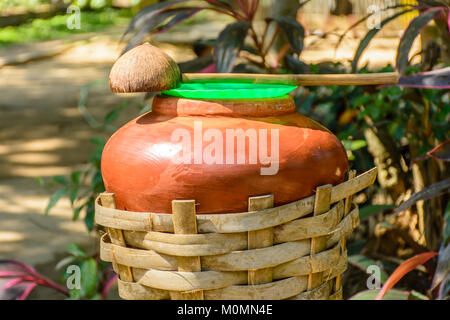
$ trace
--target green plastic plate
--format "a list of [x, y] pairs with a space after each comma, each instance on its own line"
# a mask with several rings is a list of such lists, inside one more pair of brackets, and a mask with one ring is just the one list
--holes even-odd
[[289, 85], [269, 84], [257, 84], [233, 82], [201, 82], [197, 83], [183, 83], [177, 88], [165, 91], [162, 91], [163, 94], [171, 96], [187, 98], [202, 99], [247, 99], [266, 98], [283, 96], [296, 88], [296, 86]]

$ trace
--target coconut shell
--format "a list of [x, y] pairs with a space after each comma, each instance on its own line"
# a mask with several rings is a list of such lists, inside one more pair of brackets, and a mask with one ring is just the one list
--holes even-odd
[[153, 46], [148, 43], [144, 43], [123, 54], [115, 63], [112, 68], [110, 73], [109, 80], [110, 87], [113, 92], [121, 93], [140, 92], [155, 92], [172, 89], [177, 87], [181, 80], [181, 74], [178, 66], [173, 59], [161, 50]]

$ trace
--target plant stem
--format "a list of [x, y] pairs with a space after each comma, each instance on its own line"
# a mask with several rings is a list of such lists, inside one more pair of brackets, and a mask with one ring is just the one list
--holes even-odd
[[280, 27], [278, 24], [275, 30], [271, 40], [265, 50], [263, 54], [264, 54], [265, 57], [267, 55], [269, 50], [272, 46], [280, 29]]
[[252, 24], [250, 28], [251, 34], [251, 36], [254, 42], [258, 52], [258, 55], [261, 57], [262, 61], [262, 65], [266, 71], [267, 72], [269, 72], [270, 71], [266, 64], [265, 54], [263, 52], [262, 43], [258, 40], [258, 36]]

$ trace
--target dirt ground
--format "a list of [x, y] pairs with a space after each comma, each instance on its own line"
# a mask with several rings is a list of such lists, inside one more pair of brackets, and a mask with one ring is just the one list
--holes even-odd
[[[64, 257], [65, 246], [73, 241], [91, 252], [96, 248], [95, 234], [88, 234], [82, 220], [72, 222], [69, 200], [61, 200], [47, 217], [43, 213], [49, 197], [54, 190], [42, 188], [36, 180], [38, 176], [66, 175], [73, 169], [85, 163], [94, 146], [88, 140], [99, 133], [88, 125], [77, 108], [81, 86], [92, 81], [107, 78], [111, 66], [123, 47], [117, 43], [122, 30], [100, 33], [96, 37], [80, 42], [55, 56], [16, 65], [0, 67], [0, 259], [15, 259], [32, 265], [55, 280], [59, 279], [59, 272], [54, 271], [55, 262]], [[313, 39], [306, 40], [306, 48], [302, 55], [304, 61], [315, 62], [332, 58], [343, 60], [351, 59], [356, 42], [347, 42], [335, 57], [333, 41], [320, 42], [312, 46]], [[88, 107], [93, 116], [99, 119], [125, 99], [139, 101], [143, 96], [124, 97], [111, 94], [106, 84], [91, 90], [88, 101]], [[398, 38], [376, 40], [363, 60], [369, 59], [373, 67], [383, 66], [394, 61]], [[178, 61], [184, 61], [193, 57], [193, 51], [187, 47], [163, 44], [163, 48]], [[31, 299], [64, 298], [46, 288], [37, 290], [32, 294]], [[137, 115], [136, 110], [124, 112], [118, 122], [124, 123]], [[2, 50], [0, 57], [8, 55], [8, 50]], [[29, 45], [26, 50], [34, 50]]]

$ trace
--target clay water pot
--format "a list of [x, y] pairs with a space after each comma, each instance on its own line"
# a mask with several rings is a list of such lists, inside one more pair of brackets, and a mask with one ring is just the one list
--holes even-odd
[[[249, 99], [197, 100], [159, 95], [154, 98], [151, 111], [129, 122], [112, 135], [103, 151], [101, 168], [106, 190], [115, 194], [117, 208], [122, 210], [163, 213], [171, 213], [171, 201], [177, 199], [195, 199], [197, 213], [230, 213], [248, 211], [248, 197], [273, 193], [276, 207], [312, 195], [317, 186], [328, 184], [336, 185], [344, 181], [348, 170], [347, 155], [340, 141], [327, 129], [311, 119], [296, 112], [293, 99], [289, 96], [259, 99]], [[227, 130], [245, 136], [245, 142], [239, 145], [238, 138], [227, 139]]]

